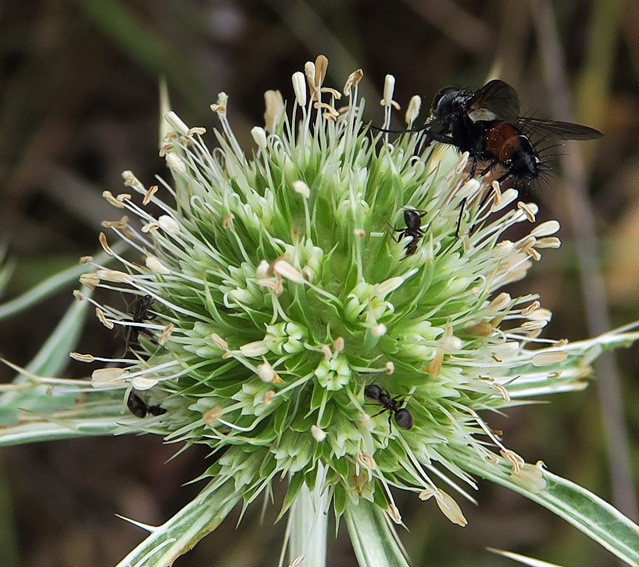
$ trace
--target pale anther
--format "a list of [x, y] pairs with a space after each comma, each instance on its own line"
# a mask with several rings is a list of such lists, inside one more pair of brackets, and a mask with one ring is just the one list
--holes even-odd
[[165, 266], [157, 257], [150, 255], [146, 257], [145, 263], [147, 267], [153, 272], [159, 274], [165, 275], [170, 273], [170, 269]]
[[541, 367], [560, 363], [565, 361], [568, 357], [568, 353], [564, 351], [553, 351], [549, 352], [544, 352], [534, 355], [531, 361], [532, 365], [536, 367]]
[[158, 185], [154, 185], [150, 187], [149, 188], [144, 197], [142, 202], [145, 206], [151, 201], [154, 194], [158, 191]]
[[302, 274], [297, 270], [288, 262], [286, 260], [280, 259], [275, 262], [273, 266], [274, 271], [286, 279], [295, 283], [304, 283], [305, 280]]
[[294, 191], [302, 196], [303, 198], [308, 199], [310, 196], [310, 189], [305, 182], [300, 180], [295, 180], [292, 184]]
[[158, 219], [158, 223], [161, 228], [165, 231], [171, 234], [176, 235], [180, 233], [180, 226], [178, 222], [172, 217], [168, 215], [161, 215]]
[[306, 106], [307, 99], [306, 82], [305, 77], [303, 73], [298, 71], [293, 74], [292, 79], [293, 87], [297, 104], [302, 107]]
[[123, 205], [121, 201], [119, 201], [114, 197], [110, 191], [104, 191], [102, 194], [103, 198], [113, 206], [117, 208], [121, 208], [121, 209], [125, 208], [124, 203]]
[[326, 433], [321, 429], [315, 425], [311, 425], [311, 434], [315, 441], [320, 442], [324, 441], [326, 437]]

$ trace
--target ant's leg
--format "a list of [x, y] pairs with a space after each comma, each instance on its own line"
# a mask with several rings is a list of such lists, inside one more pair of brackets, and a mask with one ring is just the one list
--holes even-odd
[[456, 230], [455, 234], [457, 239], [458, 237], [459, 239], [461, 222], [466, 202], [467, 198], [465, 197], [461, 200], [460, 206], [460, 210], [457, 222]]

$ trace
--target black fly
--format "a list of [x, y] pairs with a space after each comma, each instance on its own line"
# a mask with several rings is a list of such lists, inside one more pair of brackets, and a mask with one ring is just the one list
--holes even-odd
[[521, 117], [519, 98], [514, 88], [501, 80], [492, 80], [478, 90], [449, 87], [442, 89], [433, 99], [430, 118], [423, 127], [431, 139], [454, 146], [463, 152], [468, 152], [472, 161], [470, 176], [474, 176], [478, 162], [489, 163], [481, 175], [485, 175], [497, 165], [501, 166], [502, 172], [497, 182], [510, 178], [515, 182], [536, 180], [539, 176], [541, 162], [538, 151], [528, 134], [541, 134], [545, 137], [554, 136], [561, 139], [584, 140], [596, 139], [602, 136], [600, 132], [590, 127], [567, 122]]
[[[498, 183], [510, 178], [517, 185], [533, 182], [544, 172], [539, 154], [538, 140], [553, 137], [565, 140], [592, 140], [602, 137], [601, 132], [589, 127], [573, 123], [520, 116], [520, 105], [518, 96], [514, 88], [501, 80], [491, 80], [479, 89], [468, 89], [460, 87], [446, 87], [437, 93], [431, 106], [429, 118], [424, 125], [407, 130], [398, 131], [373, 128], [383, 132], [411, 132], [424, 131], [427, 141], [434, 141], [454, 146], [461, 152], [468, 152], [471, 162], [470, 177], [474, 177], [478, 163], [487, 164], [481, 175], [486, 175], [499, 165], [501, 171]], [[531, 135], [538, 141], [533, 142]]]
[[375, 384], [365, 386], [364, 392], [364, 396], [376, 402], [384, 408], [376, 416], [385, 411], [389, 411], [389, 428], [391, 423], [391, 416], [393, 416], [398, 427], [405, 430], [410, 430], [413, 426], [413, 418], [411, 413], [405, 408], [401, 408], [399, 399], [391, 397], [388, 391]]

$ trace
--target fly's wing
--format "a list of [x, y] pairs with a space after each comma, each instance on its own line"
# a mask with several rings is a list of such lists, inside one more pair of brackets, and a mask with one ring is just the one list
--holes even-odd
[[503, 81], [499, 80], [492, 80], [478, 90], [470, 100], [467, 113], [469, 117], [473, 122], [498, 120], [511, 123], [518, 123], [520, 106], [518, 96], [514, 88]]
[[529, 118], [521, 118], [518, 124], [526, 131], [530, 131], [537, 137], [545, 134], [566, 140], [592, 140], [600, 138], [604, 135], [597, 130], [586, 126], [568, 122]]

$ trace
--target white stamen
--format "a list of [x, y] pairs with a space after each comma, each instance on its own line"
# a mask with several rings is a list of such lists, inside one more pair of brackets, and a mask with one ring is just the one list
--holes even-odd
[[257, 366], [257, 373], [260, 379], [264, 382], [268, 383], [272, 383], [275, 378], [276, 374], [274, 369], [268, 362], [264, 362], [264, 363]]
[[256, 357], [265, 355], [269, 350], [268, 345], [263, 341], [255, 341], [241, 346], [239, 350], [244, 356], [251, 357]]
[[165, 157], [166, 163], [169, 169], [174, 172], [180, 174], [186, 174], [187, 169], [184, 163], [176, 153], [170, 152]]
[[511, 297], [507, 292], [502, 292], [495, 298], [489, 303], [488, 308], [489, 311], [496, 312], [500, 311], [507, 307], [512, 301]]
[[548, 324], [548, 320], [539, 319], [541, 320], [533, 320], [527, 321], [521, 324], [521, 328], [525, 331], [530, 331], [542, 329]]
[[107, 238], [106, 240], [106, 236], [103, 232], [99, 232], [99, 241], [103, 249], [109, 256], [113, 256], [115, 255], [108, 245]]
[[491, 208], [492, 212], [496, 212], [501, 210], [507, 206], [518, 198], [518, 192], [515, 188], [510, 188], [503, 192], [500, 198]]
[[326, 76], [328, 61], [327, 57], [321, 54], [316, 57], [314, 68], [315, 70], [315, 86], [319, 89], [322, 85]]
[[151, 202], [151, 198], [152, 200], [154, 195], [158, 192], [158, 186], [156, 185], [152, 185], [150, 186], [148, 191], [144, 194], [144, 199], [142, 199], [142, 204], [146, 206], [147, 205]]
[[172, 334], [174, 329], [174, 325], [173, 323], [169, 323], [165, 328], [162, 333], [159, 339], [158, 338], [158, 343], [160, 346], [164, 346]]
[[156, 222], [149, 222], [141, 227], [141, 231], [145, 234], [149, 233], [149, 232], [157, 230], [159, 228], [159, 224]]
[[258, 265], [256, 269], [256, 278], [259, 280], [263, 280], [267, 278], [269, 269], [269, 264], [266, 260], [262, 260]]
[[172, 273], [157, 257], [149, 255], [145, 261], [147, 268], [148, 268], [155, 273], [164, 275]]
[[172, 111], [170, 111], [165, 114], [164, 118], [179, 134], [184, 135], [188, 135], [189, 129], [187, 125]]
[[274, 271], [286, 279], [295, 283], [300, 283], [300, 284], [305, 282], [303, 275], [298, 271], [288, 262], [286, 260], [280, 259], [275, 262], [273, 267]]
[[446, 352], [452, 352], [461, 350], [463, 346], [463, 342], [460, 338], [450, 335], [442, 338], [439, 342], [439, 347]]
[[134, 188], [137, 192], [142, 193], [146, 192], [144, 186], [130, 170], [125, 170], [121, 174], [124, 180], [124, 184], [125, 186]]
[[503, 458], [511, 463], [513, 468], [512, 471], [514, 474], [518, 474], [524, 466], [525, 462], [523, 458], [519, 455], [513, 451], [508, 449], [503, 449], [499, 451]]
[[302, 196], [303, 198], [308, 199], [310, 196], [310, 189], [305, 182], [300, 180], [295, 180], [292, 184], [294, 191]]
[[167, 232], [171, 234], [176, 235], [180, 233], [180, 226], [178, 222], [172, 217], [168, 215], [161, 215], [158, 219], [158, 225], [162, 228]]
[[550, 321], [552, 318], [552, 312], [546, 308], [538, 308], [533, 310], [525, 316], [523, 312], [521, 314], [532, 320], [539, 320]]
[[555, 237], [545, 237], [537, 240], [535, 247], [538, 248], [545, 249], [543, 248], [550, 249], [555, 249], [561, 247], [561, 242], [559, 238]]
[[343, 92], [345, 96], [350, 96], [352, 89], [356, 88], [359, 83], [363, 77], [363, 73], [362, 69], [359, 69], [350, 74], [344, 86]]
[[399, 510], [395, 504], [391, 503], [389, 503], [389, 507], [386, 511], [388, 515], [393, 521], [394, 523], [398, 525], [402, 523], [402, 518], [400, 513]]
[[408, 126], [412, 126], [413, 123], [418, 116], [420, 111], [421, 105], [421, 98], [417, 95], [415, 95], [410, 99], [405, 116], [405, 121]]
[[254, 140], [259, 147], [263, 149], [267, 147], [267, 137], [266, 132], [262, 127], [256, 126], [251, 129], [251, 134]]
[[217, 346], [222, 350], [228, 350], [228, 344], [221, 336], [216, 333], [212, 333], [211, 338], [216, 345]]
[[269, 133], [275, 133], [285, 108], [284, 101], [280, 91], [267, 90], [264, 95], [266, 109], [264, 114], [265, 128]]
[[303, 108], [306, 104], [307, 100], [306, 81], [304, 73], [298, 71], [293, 74], [292, 79], [293, 87], [297, 104]]
[[379, 337], [385, 335], [387, 330], [386, 325], [382, 324], [379, 324], [371, 328], [371, 333], [373, 337]]
[[131, 380], [131, 383], [136, 390], [143, 391], [148, 390], [158, 384], [158, 379], [154, 378], [150, 378], [143, 376], [137, 376]]
[[370, 454], [362, 452], [358, 452], [356, 455], [356, 461], [358, 465], [366, 470], [374, 470], [377, 468], [376, 463], [374, 459]]
[[498, 243], [494, 248], [492, 252], [493, 256], [498, 259], [505, 258], [509, 257], [514, 249], [514, 243], [509, 240], [505, 240]]
[[94, 362], [95, 358], [93, 355], [89, 354], [84, 354], [75, 352], [71, 352], [69, 356], [73, 359], [77, 361], [86, 363], [90, 363]]
[[80, 275], [79, 282], [83, 285], [87, 287], [91, 290], [94, 290], [96, 286], [100, 284], [100, 280], [96, 273], [88, 273]]
[[117, 270], [101, 269], [97, 270], [96, 274], [101, 280], [108, 281], [114, 283], [126, 283], [131, 281], [131, 276], [128, 274]]
[[96, 388], [107, 388], [124, 386], [126, 383], [125, 378], [128, 374], [123, 368], [104, 368], [93, 371], [92, 376], [92, 386]]
[[324, 441], [326, 437], [326, 433], [321, 429], [315, 425], [311, 425], [311, 434], [315, 441], [320, 442]]
[[550, 220], [540, 224], [531, 231], [530, 235], [536, 237], [540, 237], [549, 236], [554, 234], [560, 230], [560, 225], [558, 221], [554, 220]]
[[113, 206], [117, 208], [121, 208], [121, 209], [125, 208], [124, 204], [122, 204], [122, 202], [117, 200], [110, 191], [104, 191], [102, 194], [103, 198]]
[[122, 230], [126, 228], [129, 220], [127, 216], [123, 216], [119, 221], [107, 221], [105, 220], [101, 222], [101, 226], [105, 228], [109, 228], [113, 229]]
[[390, 293], [394, 291], [400, 287], [404, 282], [404, 278], [397, 276], [388, 279], [380, 283], [376, 286], [375, 293], [379, 298], [383, 299]]
[[385, 106], [390, 106], [392, 103], [394, 91], [395, 83], [395, 78], [392, 74], [387, 74], [385, 78], [382, 104]]
[[517, 208], [523, 211], [526, 216], [527, 220], [532, 223], [536, 221], [536, 214], [538, 211], [538, 206], [533, 203], [527, 203], [519, 202], [517, 204]]
[[114, 323], [106, 318], [106, 315], [105, 315], [103, 310], [98, 307], [96, 307], [95, 312], [96, 316], [98, 319], [106, 328], [110, 330], [114, 328]]
[[304, 66], [304, 73], [308, 84], [311, 90], [313, 100], [316, 99], [316, 95], [315, 72], [315, 65], [312, 61], [307, 61]]
[[436, 502], [443, 514], [453, 523], [463, 527], [467, 525], [467, 521], [462, 512], [459, 506], [453, 498], [441, 489], [438, 489], [435, 493]]
[[568, 357], [568, 353], [564, 351], [555, 351], [551, 352], [544, 352], [537, 354], [532, 358], [531, 362], [533, 366], [538, 367], [553, 365], [565, 361]]

